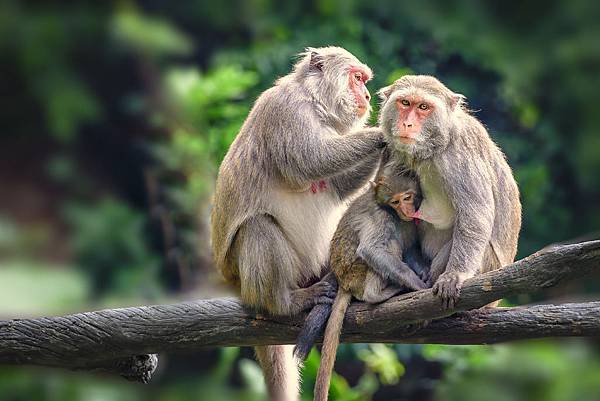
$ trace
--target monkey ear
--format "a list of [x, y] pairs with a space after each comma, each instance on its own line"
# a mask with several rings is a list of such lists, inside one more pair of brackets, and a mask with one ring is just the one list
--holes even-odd
[[378, 90], [377, 93], [377, 94], [382, 102], [382, 103], [386, 101], [391, 94], [393, 89], [393, 85], [389, 85]]
[[450, 101], [450, 106], [452, 110], [456, 109], [457, 107], [461, 107], [465, 102], [467, 97], [463, 95], [458, 93], [453, 93], [451, 98]]
[[307, 51], [310, 51], [310, 57], [309, 68], [313, 70], [323, 71], [324, 60], [323, 56], [314, 50], [308, 47]]

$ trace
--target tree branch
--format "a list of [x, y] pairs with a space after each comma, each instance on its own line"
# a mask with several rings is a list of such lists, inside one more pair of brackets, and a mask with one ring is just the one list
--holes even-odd
[[[270, 317], [244, 309], [235, 299], [211, 299], [170, 305], [146, 306], [88, 312], [65, 316], [0, 321], [0, 364], [30, 364], [114, 372], [133, 380], [148, 381], [158, 361], [155, 352], [185, 351], [204, 346], [245, 346], [294, 343], [305, 315], [290, 317]], [[379, 305], [352, 303], [346, 316], [342, 342], [405, 342], [463, 344], [493, 343], [528, 338], [600, 335], [600, 302], [578, 304], [546, 305], [461, 312], [451, 317], [444, 317], [456, 312], [480, 307], [500, 298], [550, 287], [593, 271], [600, 263], [600, 240], [556, 247], [532, 255], [500, 270], [484, 274], [466, 281], [455, 310], [445, 310], [429, 289], [399, 296]], [[404, 325], [418, 320], [442, 318], [419, 330], [408, 330]]]

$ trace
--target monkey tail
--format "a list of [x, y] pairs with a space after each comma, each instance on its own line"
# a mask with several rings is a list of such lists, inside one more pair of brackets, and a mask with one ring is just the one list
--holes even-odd
[[328, 319], [331, 313], [332, 305], [323, 303], [315, 305], [307, 317], [304, 325], [297, 339], [294, 351], [295, 357], [302, 361], [306, 359], [317, 339], [324, 331]]
[[330, 382], [333, 370], [340, 335], [346, 310], [351, 300], [352, 295], [341, 288], [338, 291], [328, 323], [325, 332], [321, 356], [321, 361], [317, 376], [314, 392], [314, 401], [327, 401]]
[[300, 362], [292, 356], [293, 346], [289, 345], [271, 345], [267, 346], [256, 346], [255, 350], [258, 361], [262, 368], [269, 397], [273, 401], [298, 401], [299, 395], [299, 374]]

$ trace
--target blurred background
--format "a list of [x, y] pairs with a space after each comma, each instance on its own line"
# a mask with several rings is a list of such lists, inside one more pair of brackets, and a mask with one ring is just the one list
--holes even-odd
[[[341, 45], [372, 67], [376, 75], [369, 87], [372, 93], [403, 74], [435, 74], [452, 89], [466, 95], [470, 106], [505, 152], [521, 189], [524, 217], [518, 257], [523, 257], [550, 243], [600, 238], [600, 68], [600, 7], [593, 1], [470, 2], [466, 1], [420, 2], [337, 0], [278, 2], [271, 0], [227, 1], [137, 1], [57, 2], [7, 0], [0, 2], [0, 313], [1, 319], [59, 314], [108, 307], [170, 302], [225, 294], [208, 252], [207, 218], [216, 170], [257, 95], [290, 70], [295, 55], [308, 46]], [[495, 346], [342, 345], [332, 388], [331, 400], [530, 400], [535, 401], [600, 400], [600, 343], [593, 339], [525, 342]], [[225, 348], [162, 356], [161, 365], [150, 385], [133, 384], [114, 377], [27, 367], [0, 367], [0, 401], [203, 400], [264, 400], [264, 387], [251, 348]], [[600, 275], [549, 291], [508, 300], [505, 304], [598, 299]], [[310, 400], [319, 356], [314, 350], [304, 370], [303, 399]]]

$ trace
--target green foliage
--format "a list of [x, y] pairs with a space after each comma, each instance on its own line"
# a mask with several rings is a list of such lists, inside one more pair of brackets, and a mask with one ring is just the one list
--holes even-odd
[[86, 304], [89, 294], [89, 282], [84, 275], [72, 272], [69, 266], [63, 266], [44, 264], [38, 262], [23, 260], [14, 260], [0, 263], [0, 316], [4, 318], [9, 316], [14, 318], [44, 314], [62, 313], [66, 310], [77, 311], [82, 305]]
[[397, 357], [393, 349], [384, 344], [369, 344], [369, 347], [359, 350], [358, 355], [360, 359], [364, 361], [369, 369], [379, 375], [381, 383], [387, 385], [396, 384], [405, 371], [404, 367]]
[[47, 241], [48, 232], [42, 227], [30, 227], [27, 229], [22, 228], [14, 221], [6, 216], [0, 215], [0, 256], [11, 259], [18, 258], [23, 258], [35, 252], [36, 248]]
[[193, 48], [193, 44], [189, 37], [183, 34], [178, 30], [174, 28], [172, 24], [161, 18], [155, 18], [140, 14], [133, 6], [127, 6], [118, 11], [113, 18], [111, 26], [112, 34], [117, 41], [141, 53], [142, 55], [150, 57], [161, 57], [169, 55], [185, 55], [190, 53]]
[[100, 379], [87, 375], [77, 374], [69, 372], [51, 371], [39, 368], [27, 371], [21, 368], [0, 368], [0, 399], [15, 401], [46, 401], [61, 400], [78, 401], [101, 400], [128, 401], [141, 401], [146, 399], [131, 385], [117, 378], [109, 379]]
[[145, 225], [145, 217], [139, 212], [128, 207], [124, 204], [111, 199], [105, 199], [96, 204], [73, 204], [66, 208], [65, 214], [73, 232], [71, 244], [77, 265], [92, 278], [94, 294], [103, 295], [108, 291], [123, 295], [135, 294], [148, 297], [155, 297], [158, 293], [157, 266], [158, 260], [148, 247], [144, 237]]
[[178, 226], [181, 249], [187, 259], [196, 263], [208, 251], [198, 246], [198, 232], [202, 230], [198, 222], [198, 215], [202, 216], [206, 214], [205, 208], [216, 176], [216, 169], [241, 126], [248, 111], [249, 106], [246, 91], [257, 82], [256, 73], [245, 71], [235, 64], [221, 67], [217, 67], [206, 73], [201, 73], [197, 68], [171, 68], [165, 71], [164, 90], [168, 105], [165, 109], [153, 110], [151, 114], [160, 127], [169, 133], [165, 140], [155, 142], [150, 148], [160, 165], [154, 171], [160, 184], [164, 190], [165, 196], [163, 200], [169, 209], [177, 211], [171, 215], [178, 220], [187, 222]]
[[28, 13], [20, 7], [15, 6], [14, 2], [7, 2], [0, 5], [0, 11], [2, 30], [0, 34], [0, 51], [6, 54], [8, 50], [16, 52], [16, 62], [20, 71], [27, 77], [28, 85], [27, 89], [43, 109], [48, 131], [58, 140], [67, 142], [73, 139], [83, 124], [97, 121], [102, 115], [101, 107], [92, 91], [77, 71], [73, 57], [78, 43], [72, 40], [74, 36], [87, 37], [93, 33], [96, 26], [89, 23], [89, 16], [83, 14], [73, 18], [68, 18], [52, 13]]
[[[329, 398], [333, 401], [365, 401], [370, 400], [372, 396], [378, 388], [379, 384], [376, 376], [372, 370], [370, 370], [363, 374], [355, 386], [351, 386], [345, 378], [334, 371], [332, 375], [329, 393]], [[306, 361], [302, 370], [302, 400], [313, 400], [313, 391], [320, 362], [320, 355], [318, 351], [313, 348]], [[337, 364], [343, 363], [343, 359], [338, 356]], [[393, 356], [387, 360], [393, 361], [393, 363], [398, 364]], [[369, 357], [373, 356], [369, 353]], [[377, 357], [372, 358], [377, 360]], [[379, 363], [375, 362], [376, 366]]]
[[[0, 256], [9, 258], [0, 265], [0, 304], [5, 313], [40, 313], [69, 304], [72, 309], [85, 304], [89, 293], [111, 297], [157, 296], [164, 285], [158, 270], [166, 264], [150, 238], [149, 221], [146, 193], [131, 193], [135, 184], [104, 169], [112, 160], [93, 160], [94, 152], [77, 153], [97, 145], [119, 148], [110, 157], [119, 157], [121, 149], [143, 144], [155, 158], [149, 162], [131, 161], [131, 166], [158, 180], [158, 204], [176, 228], [176, 251], [192, 255], [199, 253], [204, 221], [216, 170], [257, 95], [289, 70], [294, 55], [307, 46], [341, 45], [372, 66], [375, 76], [369, 87], [372, 93], [406, 73], [433, 74], [468, 97], [468, 102], [506, 153], [521, 188], [524, 216], [519, 255], [526, 255], [548, 243], [586, 235], [600, 227], [600, 211], [594, 201], [600, 194], [599, 90], [599, 8], [592, 1], [576, 0], [565, 6], [556, 1], [523, 3], [517, 8], [491, 2], [453, 1], [415, 5], [391, 0], [372, 2], [325, 0], [279, 4], [270, 0], [255, 2], [90, 2], [64, 6], [52, 3], [28, 4], [9, 0], [0, 4], [0, 72], [9, 93], [0, 110], [5, 128], [0, 136], [2, 159], [14, 158], [12, 146], [17, 138], [33, 138], [26, 148], [46, 150], [44, 163], [54, 184], [48, 201], [67, 205], [64, 217], [69, 226], [76, 269], [33, 261], [28, 255], [49, 239], [52, 227], [34, 225], [23, 230], [15, 220], [0, 220]], [[499, 347], [340, 346], [339, 363], [358, 363], [361, 376], [350, 381], [334, 373], [331, 400], [368, 400], [395, 386], [411, 383], [412, 357], [424, 351], [431, 364], [443, 363], [443, 377], [435, 389], [437, 400], [471, 399], [510, 400], [592, 400], [597, 398], [598, 350], [584, 342], [536, 343]], [[81, 400], [96, 399], [167, 400], [264, 400], [264, 389], [256, 362], [241, 357], [239, 348], [222, 349], [220, 360], [199, 362], [206, 368], [201, 378], [169, 378], [150, 389], [111, 379], [59, 372], [0, 370], [0, 400]], [[310, 399], [319, 357], [313, 350], [304, 368], [303, 399]], [[82, 202], [110, 192], [109, 200]], [[526, 294], [518, 302], [534, 299]], [[64, 187], [63, 197], [53, 198]]]
[[480, 400], [483, 393], [488, 401], [512, 401], [516, 400], [539, 401], [584, 401], [597, 399], [600, 389], [598, 378], [600, 367], [597, 351], [591, 351], [588, 345], [582, 340], [571, 340], [558, 343], [549, 341], [531, 341], [509, 345], [496, 345], [492, 347], [476, 346], [448, 346], [426, 345], [423, 353], [427, 358], [443, 362], [445, 366], [445, 376], [436, 388], [436, 399], [442, 401], [462, 400], [461, 401]]
[[[219, 164], [238, 131], [248, 111], [248, 102], [240, 102], [248, 88], [256, 84], [257, 78], [256, 73], [244, 71], [239, 66], [231, 65], [217, 68], [204, 75], [194, 68], [180, 69], [171, 69], [166, 72], [165, 85], [172, 109], [177, 111], [168, 124], [173, 126], [170, 139], [167, 143], [157, 146], [157, 151], [166, 168], [182, 172], [187, 176], [191, 193], [198, 195], [207, 185], [202, 181], [215, 178], [205, 170], [214, 170], [214, 166]], [[168, 120], [168, 117], [159, 117], [159, 120]]]

